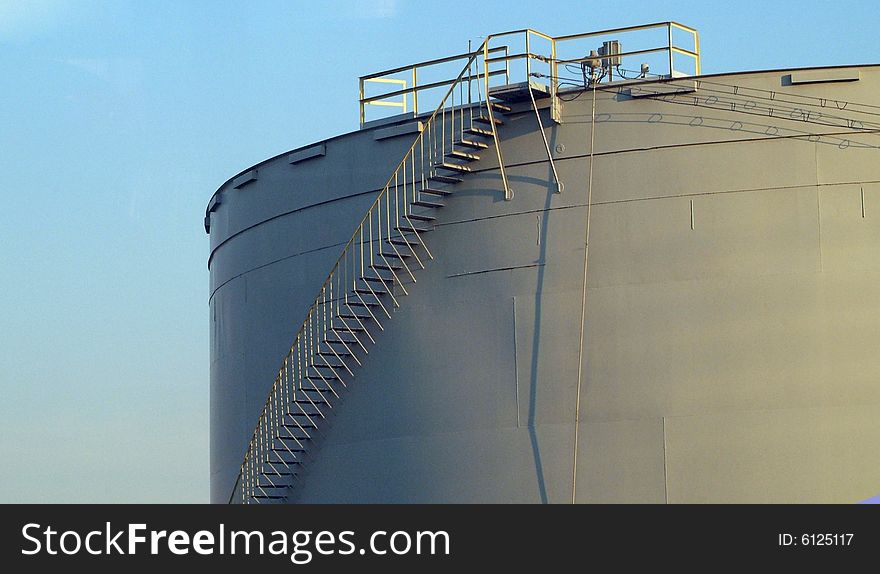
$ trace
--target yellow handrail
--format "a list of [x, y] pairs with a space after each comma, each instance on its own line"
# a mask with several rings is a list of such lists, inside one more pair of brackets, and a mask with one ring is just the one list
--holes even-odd
[[[418, 101], [418, 94], [423, 91], [434, 89], [455, 83], [455, 79], [437, 81], [425, 84], [418, 84], [418, 70], [467, 58], [469, 65], [473, 60], [474, 52], [467, 52], [451, 56], [424, 61], [414, 64], [399, 67], [359, 77], [360, 125], [365, 125], [366, 105], [383, 105], [382, 100], [400, 95], [411, 94], [414, 102], [413, 109], [414, 116], [419, 114]], [[365, 85], [370, 82], [379, 82], [385, 80], [389, 83], [401, 83], [405, 88], [368, 97], [365, 94]], [[411, 87], [406, 88], [406, 80], [386, 77], [398, 73], [407, 72], [412, 81]], [[506, 52], [507, 46], [500, 46], [490, 49], [490, 53]], [[491, 76], [500, 75], [503, 71], [498, 70], [491, 72]], [[407, 113], [404, 108], [403, 113]]]
[[[550, 63], [550, 93], [553, 110], [557, 110], [557, 72], [559, 64], [571, 64], [585, 61], [589, 57], [557, 59], [560, 45], [580, 40], [613, 34], [623, 34], [653, 29], [666, 29], [666, 45], [615, 54], [620, 57], [627, 57], [664, 52], [668, 54], [667, 63], [669, 77], [676, 75], [674, 55], [678, 54], [693, 60], [694, 75], [701, 75], [699, 35], [696, 29], [674, 21], [667, 21], [634, 26], [621, 27], [554, 37], [530, 28], [519, 29], [488, 35], [484, 43], [488, 48], [483, 55], [484, 66], [488, 68], [490, 64], [504, 64], [504, 69], [483, 71], [491, 77], [504, 75], [509, 83], [510, 63], [524, 59], [527, 78], [532, 72], [531, 61]], [[382, 103], [387, 99], [411, 94], [414, 102], [413, 111], [416, 116], [419, 112], [417, 102], [419, 93], [451, 84], [455, 80], [440, 80], [418, 85], [418, 71], [461, 59], [470, 58], [470, 52], [441, 58], [437, 58], [366, 75], [359, 78], [361, 87], [359, 101], [361, 126], [366, 122], [365, 109], [368, 105], [390, 105]], [[364, 93], [364, 83], [399, 73], [408, 73], [412, 81], [411, 86], [367, 97]], [[501, 39], [508, 39], [521, 36], [525, 51], [511, 53], [508, 45], [492, 46], [492, 42]], [[673, 30], [680, 30], [693, 36], [693, 49], [678, 45], [673, 37]], [[550, 50], [548, 54], [539, 53], [531, 47], [532, 36], [550, 42]], [[390, 107], [400, 107], [400, 102], [392, 102]]]

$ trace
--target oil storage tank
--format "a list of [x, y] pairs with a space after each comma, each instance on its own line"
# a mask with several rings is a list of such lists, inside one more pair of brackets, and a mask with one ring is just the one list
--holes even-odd
[[204, 221], [210, 237], [211, 415], [211, 500], [218, 503], [325, 502], [857, 502], [880, 494], [880, 136], [880, 67], [871, 65], [701, 75], [697, 31], [674, 21], [556, 38], [530, 29], [493, 35], [471, 51], [360, 78], [361, 129], [272, 157], [233, 176], [212, 195]]

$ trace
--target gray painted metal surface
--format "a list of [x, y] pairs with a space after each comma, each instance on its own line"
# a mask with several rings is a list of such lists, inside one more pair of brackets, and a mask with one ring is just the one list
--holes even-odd
[[[880, 105], [880, 67], [859, 67], [856, 80], [792, 84], [791, 77], [816, 79], [821, 71], [778, 71], [708, 77], [695, 93], [702, 106], [598, 91], [578, 469], [578, 502], [856, 502], [880, 493], [880, 297], [880, 152], [878, 135], [798, 117], [760, 117], [743, 101], [738, 109], [719, 109], [705, 102], [721, 84], [826, 99], [825, 117], [869, 118], [830, 101]], [[542, 116], [564, 191], [558, 194], [534, 114], [527, 102], [513, 110], [500, 133], [514, 201], [504, 202], [494, 155], [485, 153], [442, 211], [429, 243], [436, 259], [421, 275], [360, 369], [295, 490], [296, 502], [567, 502], [571, 501], [576, 383], [591, 120], [590, 92], [564, 104], [561, 126]], [[412, 133], [378, 139], [367, 129], [326, 141], [320, 156], [308, 145], [291, 165], [288, 152], [247, 170], [221, 187], [210, 212], [211, 334], [211, 497], [214, 502], [228, 501], [251, 432], [282, 358], [311, 301], [363, 213], [412, 140]]]

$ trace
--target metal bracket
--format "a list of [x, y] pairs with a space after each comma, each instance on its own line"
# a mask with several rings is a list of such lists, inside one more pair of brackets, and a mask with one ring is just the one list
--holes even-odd
[[550, 163], [556, 185], [556, 193], [561, 193], [565, 187], [559, 179], [557, 170], [555, 164], [544, 129], [544, 126], [539, 113], [533, 91], [529, 88], [528, 92], [530, 96], [532, 107], [535, 113], [541, 136], [543, 140], [549, 163]]

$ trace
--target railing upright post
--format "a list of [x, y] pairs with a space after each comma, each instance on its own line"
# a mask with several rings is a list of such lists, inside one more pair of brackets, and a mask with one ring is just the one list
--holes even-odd
[[364, 100], [365, 96], [364, 89], [364, 82], [363, 78], [359, 78], [359, 112], [360, 126], [363, 127], [365, 122], [365, 105]]
[[499, 170], [501, 175], [505, 200], [512, 200], [513, 194], [509, 187], [505, 168], [496, 126], [494, 122], [494, 116], [492, 108], [490, 104], [489, 85], [489, 74], [487, 61], [489, 56], [489, 42], [491, 36], [486, 38], [483, 45], [484, 69], [484, 82], [486, 98], [486, 107], [492, 132], [498, 163]]
[[669, 69], [670, 79], [674, 78], [674, 62], [673, 41], [673, 37], [672, 24], [671, 22], [667, 24], [668, 45]]
[[[419, 182], [424, 190], [426, 182], [425, 177], [425, 134], [424, 130], [419, 135]], [[403, 198], [406, 199], [406, 190], [403, 190]], [[431, 130], [431, 126], [427, 126], [427, 130]]]
[[527, 86], [530, 81], [531, 75], [531, 54], [530, 43], [531, 31], [526, 29], [525, 36], [525, 48], [526, 78]]
[[554, 37], [551, 41], [550, 83], [551, 101], [551, 119], [558, 124], [562, 124], [562, 117], [561, 102], [558, 96], [558, 73], [557, 50], [557, 43]]
[[[450, 143], [450, 151], [454, 146], [454, 135], [456, 118], [455, 117], [455, 88], [454, 83], [450, 95], [451, 106], [450, 109], [450, 135], [449, 139]], [[443, 150], [443, 152], [438, 160], [442, 163], [445, 159], [446, 150]]]
[[[440, 155], [442, 155], [445, 149], [445, 142], [446, 110], [446, 106], [444, 105], [441, 111], [441, 138]], [[432, 163], [436, 163], [435, 159]]]
[[469, 108], [471, 108], [473, 103], [472, 96], [472, 69], [475, 59], [473, 56], [471, 40], [468, 40], [468, 53], [472, 55], [469, 56], [468, 67], [468, 98]]
[[412, 85], [413, 107], [413, 111], [414, 117], [417, 117], [419, 113], [418, 98], [417, 73], [417, 67], [413, 65], [412, 72]]

